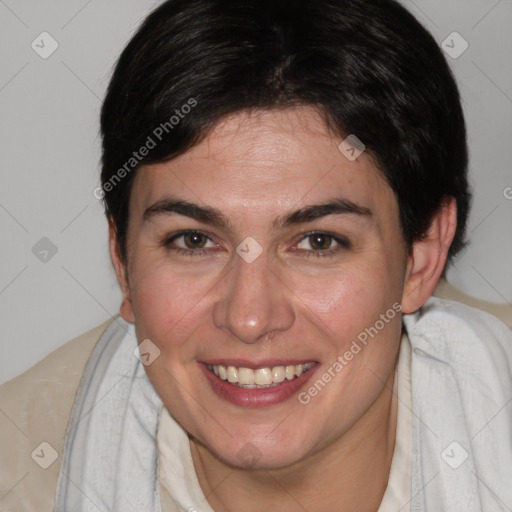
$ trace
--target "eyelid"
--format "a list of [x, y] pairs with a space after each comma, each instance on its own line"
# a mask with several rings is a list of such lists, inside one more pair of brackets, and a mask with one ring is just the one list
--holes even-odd
[[[352, 246], [349, 240], [342, 235], [328, 231], [322, 230], [310, 230], [312, 231], [303, 232], [295, 238], [294, 247], [304, 240], [311, 236], [318, 235], [322, 235], [330, 237], [337, 243], [337, 246], [322, 250], [313, 250], [298, 249], [303, 254], [313, 256], [330, 256], [342, 249], [348, 249]], [[174, 240], [192, 233], [204, 236], [211, 242], [215, 244], [219, 249], [219, 245], [214, 239], [213, 235], [205, 231], [197, 229], [184, 229], [163, 238], [160, 245], [169, 250], [172, 250], [178, 253], [192, 255], [201, 255], [209, 252], [213, 249], [212, 247], [192, 249], [176, 246], [172, 247]], [[292, 251], [298, 251], [295, 247]]]
[[[351, 249], [352, 246], [350, 242], [346, 237], [328, 232], [316, 230], [303, 234], [301, 238], [296, 243], [292, 249], [293, 252], [300, 253], [303, 257], [329, 258], [336, 257], [341, 252], [345, 250]], [[329, 237], [336, 242], [337, 245], [324, 250], [314, 249], [310, 250], [304, 249], [298, 249], [296, 246], [306, 239], [315, 235], [323, 235]]]
[[184, 229], [186, 230], [181, 230], [165, 236], [162, 240], [161, 245], [168, 245], [176, 239], [189, 234], [198, 234], [206, 237], [210, 242], [217, 243], [213, 239], [213, 234], [197, 229]]
[[[304, 232], [299, 235], [301, 237], [294, 243], [297, 244], [310, 236], [319, 235], [323, 235], [331, 237], [335, 241], [340, 245], [346, 248], [350, 248], [351, 244], [348, 238], [342, 235], [328, 231], [322, 230], [312, 230], [310, 231]], [[321, 252], [325, 252], [328, 250], [323, 251]]]
[[[212, 251], [218, 252], [219, 244], [213, 240], [211, 235], [200, 230], [194, 229], [189, 229], [187, 230], [182, 230], [174, 233], [163, 238], [159, 245], [167, 251], [180, 255], [184, 255], [190, 257], [200, 257], [204, 255], [212, 254]], [[176, 238], [177, 239], [192, 233], [201, 235], [207, 238], [207, 243], [210, 242], [216, 245], [216, 247], [204, 247], [195, 249], [191, 249], [184, 247], [177, 246], [175, 243]]]

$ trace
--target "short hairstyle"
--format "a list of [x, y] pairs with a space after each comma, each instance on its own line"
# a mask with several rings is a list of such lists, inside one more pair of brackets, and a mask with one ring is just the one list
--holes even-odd
[[426, 234], [433, 214], [442, 205], [444, 196], [453, 196], [458, 204], [458, 226], [449, 254], [450, 258], [463, 247], [470, 197], [467, 179], [467, 148], [465, 124], [457, 85], [441, 50], [431, 35], [403, 6], [391, 0], [168, 0], [147, 17], [119, 57], [100, 113], [103, 147], [101, 180], [106, 214], [115, 227], [121, 258], [126, 261], [126, 240], [130, 194], [135, 173], [144, 165], [169, 160], [185, 152], [203, 139], [220, 120], [235, 112], [311, 105], [322, 113], [329, 131], [342, 137], [353, 134], [365, 144], [366, 150], [394, 192], [398, 204], [402, 233], [409, 247]]

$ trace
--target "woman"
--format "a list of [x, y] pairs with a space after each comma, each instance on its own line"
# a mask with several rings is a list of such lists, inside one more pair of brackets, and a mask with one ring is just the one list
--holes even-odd
[[[26, 420], [22, 429], [27, 438], [45, 440], [32, 453], [33, 461], [53, 471], [45, 482], [29, 473], [22, 492], [12, 492], [24, 510], [74, 510], [220, 511], [269, 509], [287, 511], [508, 510], [512, 505], [509, 485], [512, 469], [510, 388], [511, 333], [495, 318], [453, 302], [430, 298], [448, 262], [462, 247], [469, 204], [466, 134], [457, 86], [435, 41], [406, 10], [392, 0], [274, 1], [169, 0], [148, 17], [119, 58], [102, 110], [103, 159], [102, 186], [94, 192], [104, 200], [110, 231], [111, 257], [122, 292], [121, 317], [69, 348], [63, 370], [39, 368], [38, 379], [51, 374], [60, 387], [45, 395], [47, 410], [64, 412], [50, 434], [47, 420]], [[3, 411], [21, 391], [12, 384], [4, 390]], [[54, 448], [61, 438], [62, 454]]]

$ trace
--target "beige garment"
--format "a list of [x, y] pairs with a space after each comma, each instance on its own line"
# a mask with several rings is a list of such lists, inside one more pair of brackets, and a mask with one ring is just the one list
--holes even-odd
[[[0, 386], [0, 512], [52, 512], [65, 434], [73, 403], [84, 368], [95, 344], [108, 325], [109, 321], [62, 346], [24, 373]], [[465, 296], [452, 287], [441, 284], [436, 293], [446, 298], [459, 298], [470, 305], [475, 305], [473, 298]], [[483, 309], [492, 313], [496, 310], [497, 316], [512, 327], [512, 320], [508, 314], [509, 306], [499, 306], [478, 301]], [[57, 452], [58, 457], [46, 470], [36, 463], [47, 463], [52, 452], [44, 449], [43, 441], [47, 443]], [[170, 507], [168, 512], [175, 512]], [[30, 455], [35, 451], [33, 459]]]
[[397, 424], [395, 446], [387, 488], [378, 512], [410, 512], [411, 492], [412, 456], [412, 392], [411, 369], [411, 347], [409, 339], [404, 330], [401, 343], [394, 393], [397, 397], [398, 401]]
[[[110, 322], [107, 322], [69, 342], [52, 353], [23, 374], [4, 384], [0, 388], [0, 511], [5, 512], [53, 512], [55, 495], [65, 434], [77, 388], [87, 361], [97, 341]], [[46, 469], [42, 467], [50, 462], [53, 455], [53, 449], [59, 457]], [[43, 442], [48, 443], [52, 448], [45, 446], [38, 448]]]

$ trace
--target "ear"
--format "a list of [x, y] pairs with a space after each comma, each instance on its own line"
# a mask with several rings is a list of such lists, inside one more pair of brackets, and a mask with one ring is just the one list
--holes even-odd
[[133, 324], [135, 320], [131, 298], [131, 292], [128, 278], [127, 265], [122, 259], [119, 252], [119, 247], [117, 237], [117, 232], [116, 227], [112, 219], [109, 219], [109, 244], [111, 261], [114, 267], [117, 278], [122, 294], [122, 300], [120, 308], [120, 314], [123, 319]]
[[457, 225], [457, 206], [455, 198], [446, 196], [443, 200], [440, 207], [434, 214], [428, 231], [421, 240], [414, 242], [408, 260], [402, 299], [402, 310], [404, 314], [416, 312], [431, 296], [444, 270], [448, 256], [449, 249], [455, 234]]

